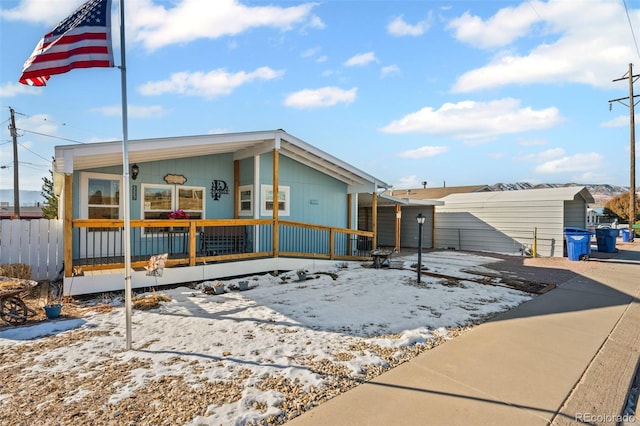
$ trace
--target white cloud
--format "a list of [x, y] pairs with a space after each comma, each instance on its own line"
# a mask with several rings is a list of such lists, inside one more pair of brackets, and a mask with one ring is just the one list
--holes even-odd
[[514, 158], [517, 161], [535, 162], [539, 162], [548, 161], [562, 156], [565, 154], [565, 150], [561, 148], [552, 148], [554, 149], [549, 149], [542, 152], [529, 154]]
[[387, 31], [390, 35], [395, 36], [418, 36], [422, 35], [429, 30], [431, 23], [430, 25], [431, 16], [428, 18], [413, 25], [408, 23], [401, 16], [392, 20], [387, 26]]
[[[30, 0], [21, 0], [13, 9], [0, 9], [0, 18], [12, 21], [22, 21], [39, 24], [54, 25], [69, 15], [82, 4], [87, 0], [60, 0], [52, 1]], [[34, 40], [34, 45], [37, 41], [38, 40]]]
[[591, 152], [593, 153], [580, 154], [576, 154], [572, 156], [566, 156], [559, 159], [549, 161], [539, 165], [534, 169], [538, 173], [553, 174], [557, 173], [574, 172], [590, 172], [598, 169], [602, 167], [604, 158], [600, 153]]
[[[155, 105], [153, 106], [146, 106], [128, 105], [127, 113], [130, 118], [157, 118], [164, 117], [167, 112], [162, 106]], [[121, 116], [122, 110], [121, 105], [115, 105], [104, 107], [96, 108], [92, 110], [106, 116]]]
[[[261, 27], [269, 27], [282, 31], [288, 31], [298, 26], [302, 29], [322, 29], [326, 26], [319, 17], [312, 14], [312, 10], [319, 3], [305, 3], [288, 7], [266, 6], [246, 6], [235, 0], [219, 0], [208, 2], [200, 0], [179, 0], [162, 4], [149, 0], [137, 0], [127, 5], [127, 36], [129, 40], [143, 44], [146, 49], [151, 51], [173, 44], [187, 43], [202, 38], [216, 38], [236, 35], [251, 29]], [[0, 9], [1, 19], [39, 23], [54, 26], [87, 0], [59, 0], [53, 1], [31, 0], [21, 0], [17, 6], [11, 9]], [[113, 7], [113, 23], [117, 22], [117, 9]]]
[[[480, 48], [490, 48], [507, 45], [519, 37], [526, 37], [533, 41], [540, 40], [537, 46], [521, 54], [511, 50], [499, 51], [487, 65], [467, 72], [460, 76], [452, 88], [453, 92], [468, 92], [513, 84], [554, 83], [570, 82], [610, 89], [612, 85], [611, 79], [624, 74], [626, 62], [637, 55], [630, 40], [629, 29], [624, 8], [621, 2], [601, 1], [590, 2], [588, 8], [581, 2], [569, 2], [561, 0], [551, 0], [547, 2], [526, 2], [515, 8], [505, 8], [485, 20], [467, 13], [451, 22], [450, 26], [455, 29], [458, 39]], [[630, 10], [631, 20], [637, 23], [640, 19], [640, 10]], [[593, 31], [598, 27], [603, 31]]]
[[306, 89], [288, 95], [284, 102], [286, 106], [302, 109], [309, 108], [307, 109], [333, 106], [339, 103], [350, 104], [355, 100], [357, 92], [357, 87], [347, 90], [336, 87], [325, 87], [317, 89]]
[[[500, 10], [493, 16], [484, 21], [479, 17], [466, 12], [461, 16], [453, 20], [448, 24], [448, 28], [453, 29], [456, 37], [459, 40], [481, 48], [488, 48], [505, 45], [520, 37], [524, 36], [529, 32], [532, 25], [541, 19], [534, 9], [532, 11], [532, 5], [527, 3], [523, 3], [516, 7], [507, 7]], [[539, 3], [535, 1], [531, 3]]]
[[393, 189], [405, 189], [421, 187], [421, 183], [423, 180], [418, 179], [416, 175], [411, 175], [409, 176], [401, 177], [398, 182], [393, 185]]
[[423, 146], [423, 147], [413, 150], [402, 151], [397, 154], [399, 157], [416, 159], [423, 158], [432, 157], [446, 152], [450, 149], [445, 146]]
[[308, 58], [313, 57], [319, 54], [321, 50], [321, 48], [319, 47], [313, 47], [315, 48], [310, 48], [301, 53], [301, 57], [304, 58]]
[[26, 116], [18, 115], [16, 119], [16, 128], [23, 129], [33, 132], [41, 133], [47, 135], [56, 135], [60, 126], [59, 124], [55, 122], [49, 114], [34, 114], [36, 115]]
[[38, 95], [43, 92], [42, 87], [29, 86], [25, 85], [15, 82], [8, 82], [0, 85], [0, 98], [8, 98], [16, 96], [25, 94], [34, 95]]
[[374, 52], [365, 52], [367, 53], [357, 54], [345, 61], [343, 65], [350, 67], [353, 66], [363, 66], [367, 65], [372, 62], [379, 62]]
[[318, 3], [306, 3], [288, 7], [264, 6], [246, 6], [235, 0], [218, 0], [214, 2], [204, 2], [200, 0], [183, 0], [166, 4], [174, 7], [167, 7], [163, 4], [154, 3], [150, 0], [138, 0], [128, 5], [128, 24], [134, 40], [141, 43], [150, 51], [169, 45], [189, 42], [201, 38], [216, 38], [238, 34], [256, 27], [269, 27], [287, 32], [297, 25], [307, 28], [324, 28], [324, 23], [310, 12]]
[[495, 153], [490, 153], [488, 154], [489, 158], [498, 160], [503, 158], [508, 154], [505, 152], [493, 152]]
[[521, 107], [519, 100], [508, 98], [488, 102], [462, 101], [455, 104], [447, 103], [437, 110], [427, 107], [392, 122], [380, 130], [386, 133], [407, 133], [446, 134], [455, 138], [468, 140], [490, 138], [500, 135], [543, 129], [554, 126], [562, 120], [558, 110], [553, 107], [540, 110], [534, 110], [530, 107]]
[[207, 73], [201, 72], [180, 72], [172, 74], [168, 80], [149, 82], [142, 85], [137, 89], [144, 95], [160, 95], [168, 93], [209, 98], [213, 98], [230, 94], [238, 87], [256, 80], [271, 80], [281, 77], [285, 72], [274, 70], [268, 67], [262, 67], [250, 72], [243, 72], [230, 73], [222, 69], [213, 70]]
[[619, 116], [615, 118], [606, 122], [601, 123], [601, 127], [608, 128], [630, 126], [630, 120], [629, 116]]
[[386, 66], [382, 67], [381, 72], [381, 77], [385, 77], [389, 75], [395, 74], [399, 74], [400, 70], [398, 66], [396, 65], [388, 65], [390, 66]]
[[546, 145], [547, 141], [543, 139], [535, 139], [537, 138], [531, 139], [526, 139], [522, 138], [517, 140], [517, 144], [521, 146], [533, 146]]

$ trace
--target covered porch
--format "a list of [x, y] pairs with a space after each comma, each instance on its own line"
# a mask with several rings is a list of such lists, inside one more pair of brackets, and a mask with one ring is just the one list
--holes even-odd
[[[185, 282], [303, 267], [310, 262], [328, 262], [369, 259], [371, 248], [377, 247], [376, 228], [358, 229], [359, 198], [365, 196], [375, 200], [389, 185], [280, 130], [271, 131], [129, 141], [130, 170], [122, 170], [122, 143], [112, 142], [57, 147], [54, 162], [54, 185], [61, 198], [60, 215], [64, 223], [64, 290], [67, 295], [122, 290], [124, 283], [119, 277], [125, 277], [125, 242], [128, 234], [132, 284], [134, 288]], [[164, 277], [147, 277], [144, 269], [151, 256], [167, 254]], [[177, 210], [187, 213], [185, 219], [171, 219]], [[129, 230], [125, 231], [125, 213], [129, 216]]]

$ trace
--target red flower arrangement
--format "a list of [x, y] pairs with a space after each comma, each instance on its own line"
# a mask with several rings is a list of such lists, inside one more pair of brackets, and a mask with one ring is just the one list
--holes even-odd
[[189, 219], [189, 216], [184, 210], [180, 209], [176, 209], [178, 210], [171, 211], [168, 215], [169, 219]]

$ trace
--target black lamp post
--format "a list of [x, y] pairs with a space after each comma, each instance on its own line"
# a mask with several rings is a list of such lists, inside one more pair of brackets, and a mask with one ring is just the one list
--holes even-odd
[[422, 242], [423, 226], [425, 222], [426, 217], [419, 213], [416, 218], [419, 227], [418, 244], [418, 255], [417, 278], [417, 282], [420, 283], [421, 281], [421, 274], [422, 252]]

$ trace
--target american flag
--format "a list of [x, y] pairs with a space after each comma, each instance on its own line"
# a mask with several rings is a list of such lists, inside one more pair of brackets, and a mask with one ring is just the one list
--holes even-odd
[[19, 82], [27, 85], [38, 86], [44, 86], [51, 75], [64, 73], [77, 68], [104, 67], [113, 67], [113, 54], [111, 40], [111, 0], [89, 0], [42, 38], [24, 65]]

